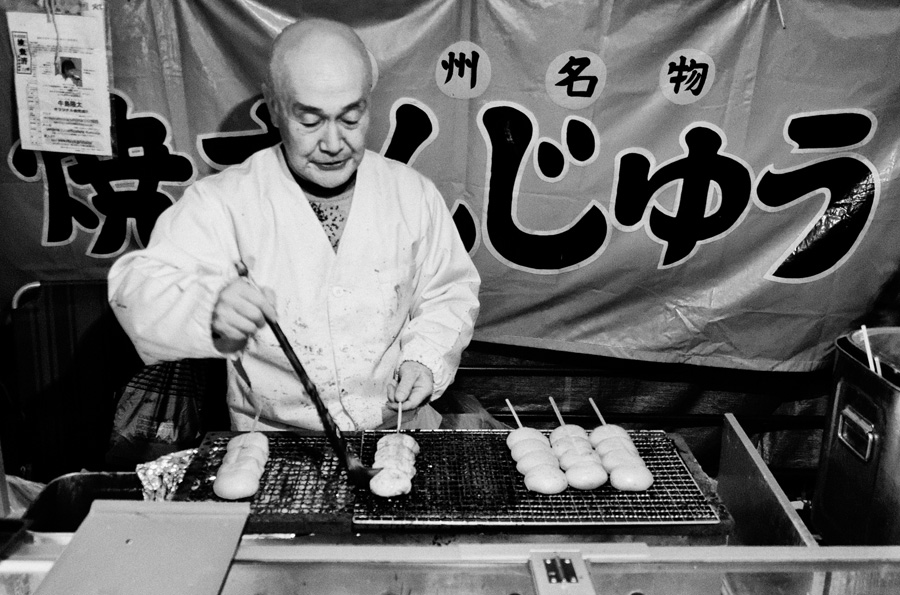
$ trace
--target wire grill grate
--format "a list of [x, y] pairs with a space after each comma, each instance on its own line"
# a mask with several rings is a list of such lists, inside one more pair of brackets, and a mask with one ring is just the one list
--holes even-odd
[[[289, 432], [267, 432], [270, 452], [260, 483], [261, 488], [250, 500], [251, 513], [250, 520], [258, 523], [267, 519], [281, 519], [286, 516], [313, 514], [350, 514], [352, 495], [345, 471], [323, 437], [300, 435]], [[188, 467], [174, 497], [175, 500], [199, 501], [219, 500], [212, 488], [216, 473], [223, 459], [228, 441], [235, 433], [214, 432], [207, 434]]]
[[[346, 472], [323, 438], [288, 432], [269, 432], [270, 454], [259, 492], [252, 498], [247, 531], [286, 531], [309, 515], [343, 515], [360, 527], [430, 526], [435, 527], [561, 527], [570, 526], [715, 524], [722, 522], [716, 507], [700, 489], [668, 435], [661, 431], [632, 431], [631, 438], [656, 480], [647, 492], [619, 492], [607, 484], [595, 490], [583, 491], [570, 488], [558, 495], [542, 495], [527, 491], [504, 442], [508, 432], [501, 430], [420, 430], [410, 432], [420, 445], [412, 493], [392, 499], [381, 499], [364, 488], [353, 488], [347, 482]], [[200, 446], [175, 495], [176, 500], [216, 500], [211, 486], [232, 433], [209, 433]], [[364, 463], [372, 463], [378, 439], [388, 432], [345, 433], [348, 443], [359, 452]]]
[[[620, 492], [607, 484], [595, 490], [582, 491], [570, 488], [557, 495], [541, 495], [527, 490], [505, 443], [507, 431], [464, 431], [450, 432], [437, 430], [413, 432], [422, 449], [416, 460], [418, 472], [413, 481], [413, 491], [408, 495], [386, 500], [377, 497], [365, 490], [357, 490], [354, 505], [354, 522], [358, 524], [399, 525], [550, 526], [582, 526], [632, 524], [712, 524], [720, 522], [719, 514], [700, 489], [676, 450], [670, 438], [662, 431], [640, 431], [631, 433], [632, 440], [655, 478], [654, 485], [645, 492]], [[362, 461], [370, 461], [374, 455], [375, 443], [381, 434], [371, 432], [362, 443]]]

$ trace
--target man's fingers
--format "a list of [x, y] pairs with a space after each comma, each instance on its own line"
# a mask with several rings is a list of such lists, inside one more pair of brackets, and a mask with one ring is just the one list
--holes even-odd
[[234, 339], [247, 338], [252, 335], [258, 330], [259, 326], [254, 320], [241, 316], [236, 315], [232, 312], [226, 312], [217, 317], [213, 324], [213, 331], [223, 336]]
[[415, 379], [413, 374], [405, 374], [401, 376], [394, 392], [394, 401], [401, 403], [405, 402], [409, 397], [414, 385]]
[[277, 313], [275, 307], [277, 305], [275, 291], [267, 287], [262, 289], [264, 299], [264, 303], [262, 307], [263, 312], [270, 320], [277, 321]]
[[396, 385], [392, 383], [389, 383], [386, 388], [387, 388], [387, 398], [388, 402], [396, 402]]
[[274, 299], [274, 293], [269, 289], [265, 293], [243, 279], [237, 279], [222, 290], [214, 307], [212, 325], [213, 334], [236, 341], [244, 341], [255, 334], [259, 329], [265, 326], [267, 317], [271, 320], [276, 320], [276, 313], [272, 303]]
[[253, 320], [260, 328], [265, 322], [263, 316], [276, 320], [277, 315], [273, 305], [275, 301], [274, 291], [268, 288], [263, 291], [241, 278], [223, 291], [221, 301], [230, 306], [244, 316]]
[[408, 361], [401, 364], [399, 371], [400, 379], [393, 399], [400, 404], [403, 410], [413, 409], [421, 405], [433, 392], [433, 383], [431, 371], [423, 365], [416, 362]]

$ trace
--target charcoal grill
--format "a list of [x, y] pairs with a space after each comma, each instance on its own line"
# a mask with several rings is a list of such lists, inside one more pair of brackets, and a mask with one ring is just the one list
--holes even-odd
[[[411, 494], [389, 499], [379, 498], [364, 488], [353, 488], [347, 481], [346, 472], [323, 437], [287, 432], [269, 432], [270, 456], [257, 494], [250, 499], [251, 511], [246, 532], [292, 532], [314, 520], [347, 525], [348, 529], [434, 528], [447, 527], [483, 529], [488, 528], [544, 531], [548, 528], [661, 525], [719, 525], [724, 511], [713, 495], [703, 492], [678, 452], [672, 437], [661, 430], [634, 431], [630, 436], [656, 480], [647, 492], [620, 492], [608, 485], [585, 491], [570, 488], [557, 495], [543, 495], [527, 491], [505, 444], [507, 430], [419, 430], [409, 432], [422, 447], [416, 458], [417, 473]], [[216, 500], [211, 485], [232, 433], [210, 433], [205, 437], [176, 492], [175, 500]], [[387, 432], [369, 431], [345, 434], [348, 442], [359, 452], [364, 463], [371, 464], [378, 440]]]

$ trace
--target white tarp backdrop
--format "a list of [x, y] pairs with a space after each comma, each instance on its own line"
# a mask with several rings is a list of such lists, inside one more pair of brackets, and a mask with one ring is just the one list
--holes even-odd
[[[900, 263], [898, 161], [900, 138], [900, 8], [893, 2], [788, 0], [778, 6], [775, 1], [671, 0], [610, 2], [474, 0], [300, 2], [281, 0], [136, 0], [110, 3], [112, 109], [118, 149], [114, 159], [21, 150], [12, 91], [1, 95], [0, 150], [8, 159], [0, 171], [0, 297], [7, 304], [20, 284], [39, 279], [101, 278], [115, 257], [146, 242], [157, 216], [192, 182], [277, 141], [259, 92], [267, 44], [285, 25], [303, 16], [326, 16], [349, 23], [359, 32], [379, 65], [369, 147], [411, 164], [437, 182], [483, 277], [482, 308], [475, 339], [624, 358], [765, 370], [808, 370], [821, 364], [835, 337], [847, 331], [866, 310]], [[6, 89], [12, 88], [12, 52], [0, 53]], [[0, 0], [4, 13], [35, 6], [24, 0]], [[5, 48], [14, 47], [4, 21]]]

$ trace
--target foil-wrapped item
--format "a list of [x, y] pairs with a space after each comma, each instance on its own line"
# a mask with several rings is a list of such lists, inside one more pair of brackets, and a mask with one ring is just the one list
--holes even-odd
[[145, 501], [165, 501], [172, 500], [178, 486], [184, 476], [185, 472], [197, 450], [193, 448], [164, 455], [153, 461], [137, 465], [136, 471], [143, 488], [143, 497]]

